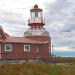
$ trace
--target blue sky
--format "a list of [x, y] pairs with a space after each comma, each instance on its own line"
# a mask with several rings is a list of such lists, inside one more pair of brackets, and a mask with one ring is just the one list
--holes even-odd
[[39, 7], [43, 9], [43, 14], [46, 21], [46, 23], [45, 28], [49, 31], [52, 41], [52, 45], [54, 45], [54, 54], [62, 56], [74, 56], [75, 58], [75, 1], [73, 0], [47, 0], [49, 1], [45, 0], [39, 0], [41, 1], [37, 0], [0, 0], [0, 25], [3, 27], [4, 31], [8, 33], [9, 35], [14, 36], [23, 36], [23, 34], [26, 30], [28, 28], [27, 24], [29, 23], [27, 22], [30, 16], [30, 12], [29, 12], [30, 10], [34, 5], [35, 4], [37, 3], [39, 6]]
[[72, 52], [59, 52], [57, 51], [52, 53], [57, 56], [68, 57], [75, 57], [75, 52], [71, 51]]

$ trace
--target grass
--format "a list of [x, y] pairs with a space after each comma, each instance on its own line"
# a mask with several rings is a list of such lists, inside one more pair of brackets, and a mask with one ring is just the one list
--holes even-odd
[[63, 65], [49, 64], [40, 63], [36, 64], [10, 64], [0, 65], [0, 75], [75, 75], [75, 65]]

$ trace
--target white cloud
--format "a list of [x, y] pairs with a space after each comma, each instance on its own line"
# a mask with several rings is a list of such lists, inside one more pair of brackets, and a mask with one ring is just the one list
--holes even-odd
[[[51, 35], [52, 39], [52, 44], [53, 44], [57, 47], [55, 48], [63, 47], [64, 49], [68, 48], [67, 51], [71, 51], [70, 50], [72, 51], [73, 50], [74, 52], [75, 48], [75, 1], [69, 0], [56, 0], [55, 2], [50, 5], [50, 4], [45, 5], [48, 7], [46, 7], [47, 11], [46, 13], [45, 11], [45, 16], [48, 16], [46, 17], [47, 23], [47, 28]], [[67, 48], [64, 48], [65, 47]]]
[[75, 53], [75, 51], [67, 47], [58, 47], [57, 49], [56, 47], [54, 51], [61, 52], [67, 52], [74, 51]]
[[47, 2], [51, 3], [52, 2], [56, 0], [45, 1], [47, 0], [39, 0], [41, 1], [33, 0], [0, 0], [0, 24], [4, 29], [4, 31], [11, 35], [11, 32], [14, 37], [14, 35], [18, 36], [22, 36], [27, 27], [29, 16], [30, 18], [30, 10], [33, 6], [35, 3], [40, 4], [38, 5], [42, 8], [44, 8], [44, 3]]

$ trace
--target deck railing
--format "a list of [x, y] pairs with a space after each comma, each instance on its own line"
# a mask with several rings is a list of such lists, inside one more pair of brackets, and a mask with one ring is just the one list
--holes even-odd
[[33, 19], [29, 19], [28, 22], [28, 24], [33, 23], [43, 23], [44, 24], [45, 23], [45, 19], [40, 18], [42, 19], [34, 18]]

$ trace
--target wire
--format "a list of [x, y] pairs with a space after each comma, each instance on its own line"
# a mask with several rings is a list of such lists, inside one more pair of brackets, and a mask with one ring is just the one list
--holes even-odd
[[32, 7], [27, 7], [25, 8], [0, 8], [1, 9], [30, 9]]
[[28, 7], [26, 8], [14, 8], [17, 9], [28, 9], [32, 7]]

